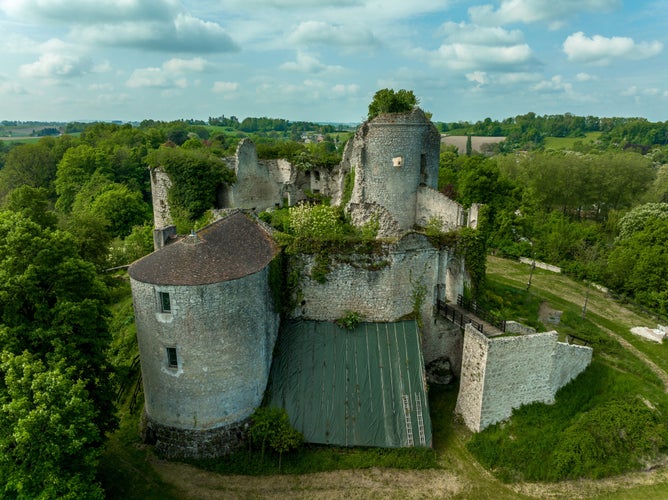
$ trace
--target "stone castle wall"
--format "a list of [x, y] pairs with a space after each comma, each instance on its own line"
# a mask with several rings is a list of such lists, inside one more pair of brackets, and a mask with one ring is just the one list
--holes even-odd
[[300, 290], [302, 301], [293, 312], [294, 317], [319, 320], [334, 321], [342, 317], [349, 311], [355, 311], [363, 315], [366, 321], [394, 321], [413, 312], [413, 302], [412, 293], [418, 285], [424, 288], [423, 314], [431, 315], [438, 291], [445, 293], [449, 262], [457, 260], [457, 266], [449, 266], [450, 270], [460, 268], [459, 259], [445, 251], [434, 248], [425, 236], [413, 233], [404, 237], [397, 244], [387, 246], [384, 252], [371, 258], [363, 255], [348, 256], [344, 255], [331, 256], [330, 269], [323, 284], [311, 278], [317, 259], [312, 255], [300, 255], [293, 258], [292, 269], [301, 274]]
[[143, 413], [141, 425], [142, 440], [146, 443], [154, 445], [157, 453], [163, 457], [170, 459], [191, 459], [214, 458], [236, 452], [247, 444], [247, 432], [250, 425], [250, 419], [246, 419], [240, 422], [211, 429], [201, 430], [184, 429], [163, 425], [152, 420]]
[[154, 228], [159, 229], [172, 225], [173, 221], [170, 213], [167, 195], [172, 184], [168, 174], [158, 167], [150, 170], [151, 189], [154, 221]]
[[513, 409], [534, 402], [552, 403], [557, 390], [581, 373], [591, 362], [592, 348], [565, 344], [557, 342], [557, 331], [509, 337], [488, 338], [468, 324], [465, 332], [460, 387], [456, 410], [470, 429], [477, 431], [511, 416]]
[[[342, 163], [342, 171], [355, 170], [355, 181], [350, 204], [357, 211], [367, 211], [372, 213], [382, 206], [382, 211], [389, 213], [396, 222], [399, 231], [410, 231], [417, 222], [417, 189], [421, 184], [436, 190], [438, 179], [438, 167], [440, 140], [438, 132], [421, 110], [417, 109], [410, 113], [382, 115], [362, 125], [347, 146]], [[352, 219], [364, 220], [365, 216], [357, 214]]]
[[[278, 327], [278, 316], [274, 313], [266, 269], [244, 278], [210, 285], [188, 286], [160, 286], [131, 280], [145, 397], [145, 412], [150, 420], [169, 427], [193, 430], [205, 430], [230, 425], [246, 419], [261, 402], [268, 378]], [[160, 312], [159, 292], [170, 293], [171, 313]], [[176, 348], [178, 367], [169, 367], [167, 348]]]
[[441, 230], [445, 232], [454, 230], [462, 226], [466, 225], [466, 210], [458, 203], [450, 199], [434, 189], [422, 186], [418, 189], [417, 206], [417, 211], [418, 215], [416, 223], [426, 228], [433, 218], [439, 220], [441, 224]]

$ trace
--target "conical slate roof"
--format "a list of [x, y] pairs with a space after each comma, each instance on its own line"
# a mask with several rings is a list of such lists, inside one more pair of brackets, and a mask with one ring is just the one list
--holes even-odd
[[133, 263], [128, 270], [130, 276], [137, 281], [159, 285], [204, 285], [237, 279], [256, 273], [265, 267], [278, 252], [278, 247], [266, 231], [240, 211], [209, 225], [197, 232], [148, 255]]

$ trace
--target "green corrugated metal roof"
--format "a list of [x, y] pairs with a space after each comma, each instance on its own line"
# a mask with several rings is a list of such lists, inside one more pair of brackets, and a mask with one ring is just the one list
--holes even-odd
[[288, 323], [280, 332], [270, 378], [268, 404], [286, 409], [294, 427], [303, 433], [307, 442], [351, 446], [405, 447], [410, 446], [431, 446], [432, 438], [423, 359], [418, 328], [414, 320], [391, 323], [361, 323], [353, 330], [344, 329], [331, 322], [300, 321]]

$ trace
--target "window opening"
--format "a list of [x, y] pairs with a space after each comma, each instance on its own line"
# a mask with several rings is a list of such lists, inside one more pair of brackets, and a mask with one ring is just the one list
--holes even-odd
[[159, 292], [159, 301], [160, 311], [164, 313], [171, 313], [171, 305], [170, 296], [168, 292]]
[[175, 347], [166, 347], [167, 355], [168, 367], [173, 368], [178, 368], [178, 363], [177, 352]]

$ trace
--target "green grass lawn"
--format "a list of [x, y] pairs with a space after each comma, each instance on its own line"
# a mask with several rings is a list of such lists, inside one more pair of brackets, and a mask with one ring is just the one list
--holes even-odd
[[544, 145], [546, 149], [567, 150], [572, 150], [576, 141], [580, 141], [584, 144], [597, 141], [601, 134], [601, 132], [590, 132], [585, 134], [585, 138], [561, 137], [546, 137]]

